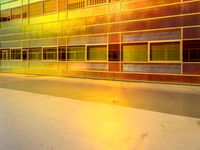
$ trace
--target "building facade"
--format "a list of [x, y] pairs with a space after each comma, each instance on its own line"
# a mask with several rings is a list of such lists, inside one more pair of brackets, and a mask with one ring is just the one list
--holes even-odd
[[169, 82], [175, 82], [200, 84], [200, 0], [42, 0], [0, 0], [0, 72], [6, 72], [30, 74], [50, 75], [80, 77], [96, 78], [120, 80], [143, 80]]

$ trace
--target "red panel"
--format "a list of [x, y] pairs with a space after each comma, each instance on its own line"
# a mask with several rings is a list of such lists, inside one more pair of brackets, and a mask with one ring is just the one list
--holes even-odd
[[184, 64], [183, 67], [183, 73], [185, 74], [189, 74], [200, 75], [200, 64]]
[[109, 71], [119, 72], [120, 70], [120, 63], [109, 63]]
[[110, 34], [109, 37], [109, 43], [113, 43], [120, 42], [120, 35], [118, 34]]

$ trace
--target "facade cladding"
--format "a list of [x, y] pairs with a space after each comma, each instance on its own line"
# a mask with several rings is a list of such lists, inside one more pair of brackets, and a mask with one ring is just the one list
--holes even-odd
[[0, 54], [0, 72], [6, 72], [32, 74], [51, 75], [95, 78], [125, 80], [143, 80], [173, 82], [191, 83], [200, 84], [200, 0], [67, 0], [16, 0], [12, 1], [8, 0], [1, 0]]

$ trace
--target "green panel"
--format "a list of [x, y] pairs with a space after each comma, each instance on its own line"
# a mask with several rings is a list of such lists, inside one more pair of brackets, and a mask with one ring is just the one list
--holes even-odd
[[180, 43], [156, 43], [151, 45], [151, 60], [154, 61], [180, 61]]
[[42, 46], [42, 40], [41, 39], [39, 40], [30, 40], [29, 42], [29, 46], [31, 47], [34, 46], [32, 47], [38, 46]]
[[98, 60], [101, 61], [99, 60], [106, 61], [107, 59], [107, 47], [105, 46], [91, 46], [93, 47], [88, 47], [88, 53], [87, 51], [88, 56], [88, 60], [95, 60], [93, 61]]
[[32, 33], [28, 33], [28, 39], [33, 39], [42, 38], [42, 32], [30, 32]]
[[0, 41], [8, 41], [17, 40], [21, 40], [22, 39], [22, 35], [20, 34], [15, 34], [15, 35], [1, 36], [0, 37]]
[[1, 44], [1, 48], [8, 48], [17, 47], [21, 47], [21, 41], [17, 41], [13, 42], [2, 42]]
[[26, 48], [29, 47], [29, 41], [22, 41], [22, 47]]
[[22, 24], [22, 20], [20, 19], [18, 20], [14, 20], [5, 22], [1, 22], [1, 27], [4, 28], [16, 26], [21, 26]]
[[50, 39], [43, 39], [43, 46], [56, 46], [57, 44], [57, 38], [54, 38]]
[[123, 61], [147, 61], [148, 59], [148, 45], [146, 44], [137, 44], [133, 45], [124, 45], [123, 48]]
[[68, 47], [67, 51], [68, 55], [69, 56], [67, 56], [69, 61], [76, 61], [85, 60], [85, 46], [71, 46], [73, 47]]

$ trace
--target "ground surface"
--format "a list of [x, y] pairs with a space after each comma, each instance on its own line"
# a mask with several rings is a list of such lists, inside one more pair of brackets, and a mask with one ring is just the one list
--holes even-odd
[[0, 150], [162, 150], [200, 150], [200, 87], [196, 86], [147, 83], [123, 82], [119, 82], [99, 80], [80, 79], [53, 77], [0, 74]]

